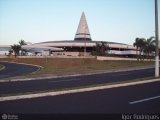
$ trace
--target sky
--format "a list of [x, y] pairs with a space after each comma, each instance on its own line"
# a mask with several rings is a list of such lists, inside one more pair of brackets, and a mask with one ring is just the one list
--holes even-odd
[[[0, 45], [9, 45], [16, 44], [22, 39], [28, 42], [35, 43], [49, 41], [72, 40], [74, 39], [82, 12], [84, 11], [85, 13], [91, 36], [92, 40], [101, 41], [106, 41], [122, 43], [133, 45], [136, 37], [148, 38], [155, 35], [154, 10], [154, 0], [0, 0]], [[160, 0], [158, 5], [160, 6]], [[160, 8], [159, 13], [160, 15]]]

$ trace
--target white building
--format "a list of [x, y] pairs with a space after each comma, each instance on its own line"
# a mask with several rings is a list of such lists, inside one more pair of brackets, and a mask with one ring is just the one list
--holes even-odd
[[[100, 41], [92, 40], [91, 37], [89, 30], [89, 29], [86, 18], [84, 12], [83, 12], [76, 32], [74, 40], [70, 40], [54, 41], [42, 42], [40, 43], [30, 44], [22, 46], [23, 49], [33, 54], [41, 55], [67, 55], [82, 56], [91, 52], [92, 52], [97, 43], [103, 42], [109, 46], [109, 50], [108, 52], [109, 54], [118, 55], [129, 56], [136, 55], [136, 48], [131, 45], [123, 44], [124, 43], [119, 43], [104, 41]], [[9, 46], [6, 48], [2, 46], [0, 46], [0, 54], [8, 54], [8, 52], [10, 48], [10, 46]], [[63, 54], [62, 53], [63, 50]], [[56, 54], [55, 53], [56, 51]]]

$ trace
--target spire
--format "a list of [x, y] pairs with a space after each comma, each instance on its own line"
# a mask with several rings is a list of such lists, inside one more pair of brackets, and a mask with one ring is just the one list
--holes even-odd
[[87, 40], [91, 41], [91, 38], [89, 30], [86, 19], [84, 12], [83, 12], [81, 16], [81, 17], [77, 31], [75, 36], [74, 40]]

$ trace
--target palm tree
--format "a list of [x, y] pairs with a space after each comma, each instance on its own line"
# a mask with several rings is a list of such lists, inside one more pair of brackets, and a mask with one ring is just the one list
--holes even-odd
[[15, 55], [15, 59], [18, 54], [19, 56], [19, 51], [21, 50], [21, 46], [16, 44], [12, 45], [11, 44], [11, 49], [12, 49]]
[[156, 37], [151, 36], [153, 37], [148, 38], [146, 41], [145, 50], [144, 51], [147, 55], [148, 59], [150, 57], [152, 52], [155, 51], [155, 39], [154, 38]]
[[100, 55], [104, 56], [108, 53], [105, 52], [109, 49], [108, 43], [102, 42], [98, 43], [96, 43], [96, 45], [94, 49], [96, 50], [94, 51], [96, 55]]
[[136, 47], [136, 51], [137, 61], [139, 61], [138, 51], [139, 49], [139, 38], [136, 38], [134, 43], [133, 44], [134, 47]]
[[10, 48], [9, 53], [8, 55], [11, 56], [13, 52], [12, 48], [11, 50]]
[[102, 55], [106, 55], [108, 50], [109, 50], [109, 46], [108, 43], [102, 42], [101, 43], [101, 51]]
[[21, 39], [19, 42], [20, 46], [26, 45], [26, 42], [25, 41]]
[[[147, 41], [143, 38], [136, 38], [134, 43], [133, 46], [136, 47], [137, 61], [138, 59], [138, 62], [140, 57], [140, 61], [142, 57], [142, 53], [144, 50], [146, 42], [144, 41]], [[139, 56], [138, 54], [139, 51]]]
[[27, 45], [25, 41], [21, 39], [19, 42], [19, 44], [21, 47], [21, 55], [25, 55], [26, 51], [27, 50], [22, 49], [23, 44], [24, 45]]

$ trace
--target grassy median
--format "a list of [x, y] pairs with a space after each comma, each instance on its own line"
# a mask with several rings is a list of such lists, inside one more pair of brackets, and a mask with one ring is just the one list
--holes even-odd
[[59, 75], [79, 73], [93, 72], [100, 71], [117, 69], [126, 68], [138, 67], [151, 65], [155, 64], [152, 62], [146, 61], [148, 62], [140, 61], [142, 62], [132, 61], [99, 61], [95, 59], [79, 58], [81, 59], [73, 58], [36, 58], [0, 58], [0, 61], [6, 61], [22, 63], [26, 63], [38, 65], [45, 67], [43, 68], [45, 69], [41, 69], [41, 70], [34, 73], [32, 73], [32, 75], [47, 74]]

